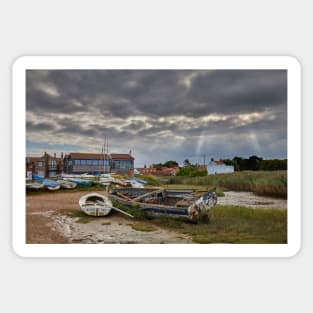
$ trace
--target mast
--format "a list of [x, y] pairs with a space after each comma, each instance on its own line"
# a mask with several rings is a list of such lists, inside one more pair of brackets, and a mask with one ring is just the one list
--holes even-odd
[[108, 152], [109, 154], [108, 150], [109, 152], [108, 148], [109, 150], [108, 145], [108, 137], [106, 137], [107, 142], [106, 143], [106, 147], [107, 149], [106, 150], [107, 162], [108, 160], [107, 165], [107, 170], [109, 173], [109, 164], [108, 161], [109, 163], [108, 156]]
[[103, 153], [103, 159], [104, 157], [103, 161], [104, 161], [103, 165], [104, 175], [106, 173], [105, 162], [105, 147], [106, 135], [105, 137], [102, 149]]

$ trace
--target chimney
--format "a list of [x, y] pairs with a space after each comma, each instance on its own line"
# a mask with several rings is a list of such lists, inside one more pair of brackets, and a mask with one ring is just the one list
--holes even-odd
[[129, 150], [129, 155], [131, 155], [132, 154], [132, 150]]
[[56, 157], [56, 153], [54, 153], [54, 160]]
[[63, 152], [61, 152], [61, 159], [63, 159]]

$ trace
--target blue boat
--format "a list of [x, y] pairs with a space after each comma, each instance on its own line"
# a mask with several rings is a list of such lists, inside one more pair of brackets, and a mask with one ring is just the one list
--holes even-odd
[[90, 180], [85, 180], [77, 178], [68, 178], [67, 180], [71, 181], [75, 183], [79, 186], [90, 186], [94, 183]]
[[43, 179], [42, 184], [43, 182], [44, 187], [48, 189], [49, 190], [54, 191], [60, 189], [61, 184], [53, 180], [47, 179]]
[[43, 177], [36, 175], [34, 175], [33, 173], [32, 178], [34, 181], [42, 183], [44, 187], [48, 189], [49, 190], [54, 191], [60, 189], [60, 183], [57, 182], [53, 180], [47, 179], [46, 179]]

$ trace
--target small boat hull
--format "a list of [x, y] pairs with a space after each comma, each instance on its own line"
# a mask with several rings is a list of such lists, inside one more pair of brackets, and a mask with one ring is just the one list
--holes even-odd
[[60, 183], [61, 187], [65, 189], [72, 189], [76, 188], [77, 184], [73, 182], [66, 180], [59, 180], [56, 182]]
[[61, 186], [59, 185], [55, 186], [45, 186], [48, 190], [53, 191], [59, 190]]
[[92, 193], [85, 195], [80, 198], [79, 203], [81, 209], [85, 214], [93, 216], [105, 216], [109, 214], [112, 208], [112, 202], [106, 197], [100, 194], [96, 193]]
[[77, 184], [77, 186], [92, 186], [93, 182], [91, 180], [87, 180], [76, 178], [66, 178], [66, 180], [73, 182]]
[[55, 191], [60, 189], [60, 184], [57, 182], [53, 180], [47, 179], [43, 179], [43, 181], [42, 182], [45, 188], [51, 191]]
[[44, 185], [41, 183], [35, 182], [33, 183], [27, 183], [26, 185], [26, 189], [29, 190], [34, 191], [38, 191], [42, 189], [43, 189]]

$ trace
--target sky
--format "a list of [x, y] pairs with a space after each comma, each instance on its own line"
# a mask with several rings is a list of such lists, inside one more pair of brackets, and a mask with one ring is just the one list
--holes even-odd
[[235, 156], [247, 157], [257, 155], [266, 159], [275, 158], [287, 158], [287, 71], [283, 70], [27, 70], [26, 77], [26, 143], [27, 155], [39, 156], [45, 152], [58, 154], [73, 152], [101, 152], [104, 139], [108, 137], [109, 153], [133, 153], [136, 168], [173, 159], [181, 165], [185, 159], [195, 162], [202, 163], [210, 159], [231, 158]]

